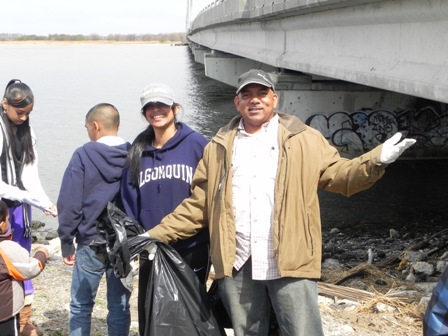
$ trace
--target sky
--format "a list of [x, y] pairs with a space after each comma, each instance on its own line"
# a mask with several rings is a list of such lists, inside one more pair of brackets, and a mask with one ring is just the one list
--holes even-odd
[[[74, 35], [79, 34], [85, 35], [94, 34], [104, 35], [113, 34], [152, 34], [178, 32], [186, 32], [187, 0], [44, 0], [17, 0], [15, 1], [2, 1], [1, 9], [2, 17], [0, 21], [0, 33], [35, 35], [64, 34]], [[191, 18], [195, 17], [199, 11], [214, 0], [193, 0]]]

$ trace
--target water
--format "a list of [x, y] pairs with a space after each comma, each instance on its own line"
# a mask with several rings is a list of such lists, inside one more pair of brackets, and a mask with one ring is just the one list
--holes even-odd
[[[140, 115], [139, 97], [143, 87], [152, 82], [163, 82], [172, 87], [184, 109], [181, 120], [209, 138], [236, 114], [233, 104], [234, 88], [205, 77], [203, 66], [194, 62], [187, 47], [178, 47], [166, 45], [134, 44], [71, 44], [59, 45], [31, 44], [0, 44], [0, 89], [12, 78], [18, 78], [30, 85], [36, 96], [35, 108], [31, 115], [31, 121], [37, 135], [41, 181], [50, 198], [56, 203], [63, 172], [74, 150], [88, 140], [84, 124], [84, 116], [92, 106], [100, 102], [113, 103], [121, 113], [120, 135], [130, 141], [147, 125]], [[334, 227], [377, 231], [385, 235], [391, 227], [403, 233], [413, 230], [432, 230], [446, 226], [448, 215], [445, 204], [448, 197], [448, 160], [398, 161], [387, 168], [385, 176], [373, 188], [348, 198], [325, 192], [320, 192], [323, 229]], [[49, 228], [57, 228], [57, 219], [47, 217], [35, 210], [34, 219], [44, 221]]]
[[[142, 44], [31, 44], [0, 44], [0, 62], [2, 66], [0, 73], [0, 91], [4, 88], [9, 80], [13, 78], [20, 79], [31, 87], [35, 95], [35, 106], [31, 116], [31, 123], [36, 133], [39, 158], [39, 166], [41, 181], [51, 200], [56, 202], [63, 173], [74, 150], [88, 140], [84, 124], [85, 115], [92, 106], [101, 102], [113, 103], [121, 113], [121, 123], [119, 135], [131, 142], [147, 125], [146, 121], [141, 117], [139, 96], [144, 87], [151, 82], [163, 82], [173, 89], [179, 102], [184, 107], [180, 119], [205, 136], [210, 137], [223, 125], [235, 115], [233, 100], [234, 88], [205, 77], [203, 67], [194, 61], [187, 47], [179, 46]], [[57, 228], [57, 219], [43, 215], [40, 211], [34, 210], [33, 215], [34, 220], [42, 220], [51, 228]]]

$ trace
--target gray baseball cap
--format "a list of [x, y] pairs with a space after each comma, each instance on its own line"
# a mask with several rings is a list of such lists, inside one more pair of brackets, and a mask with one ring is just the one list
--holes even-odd
[[160, 102], [169, 106], [172, 106], [175, 101], [174, 93], [171, 88], [164, 84], [158, 83], [153, 83], [145, 87], [140, 97], [141, 104], [143, 109], [148, 103], [155, 102]]
[[274, 84], [271, 78], [267, 73], [262, 70], [258, 69], [251, 69], [240, 76], [238, 80], [238, 87], [236, 93], [237, 95], [246, 85], [251, 84], [259, 84], [268, 87], [272, 88], [273, 92], [275, 89]]

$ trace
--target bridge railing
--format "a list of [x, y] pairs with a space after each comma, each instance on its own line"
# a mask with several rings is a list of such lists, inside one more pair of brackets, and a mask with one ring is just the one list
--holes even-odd
[[258, 19], [270, 17], [289, 16], [295, 13], [300, 12], [304, 14], [319, 10], [335, 8], [342, 6], [351, 5], [358, 3], [366, 4], [384, 1], [385, 0], [215, 0], [201, 10], [191, 24], [191, 31], [199, 30], [202, 28], [208, 27], [231, 21]]

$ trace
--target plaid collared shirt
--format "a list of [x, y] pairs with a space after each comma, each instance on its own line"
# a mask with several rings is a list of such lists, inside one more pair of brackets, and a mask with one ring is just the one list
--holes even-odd
[[268, 280], [280, 278], [277, 263], [274, 256], [273, 237], [274, 192], [279, 153], [277, 137], [278, 131], [278, 118], [276, 114], [269, 122], [265, 123], [260, 131], [254, 134], [249, 134], [244, 131], [244, 125], [241, 119], [234, 145], [232, 163], [233, 183], [232, 187], [233, 195], [233, 209], [235, 217], [236, 233], [236, 258], [234, 266], [238, 271], [251, 256], [252, 258], [252, 279], [257, 280]]
[[430, 300], [428, 303], [425, 315], [423, 321], [423, 336], [448, 335], [448, 267], [446, 267], [434, 290]]

